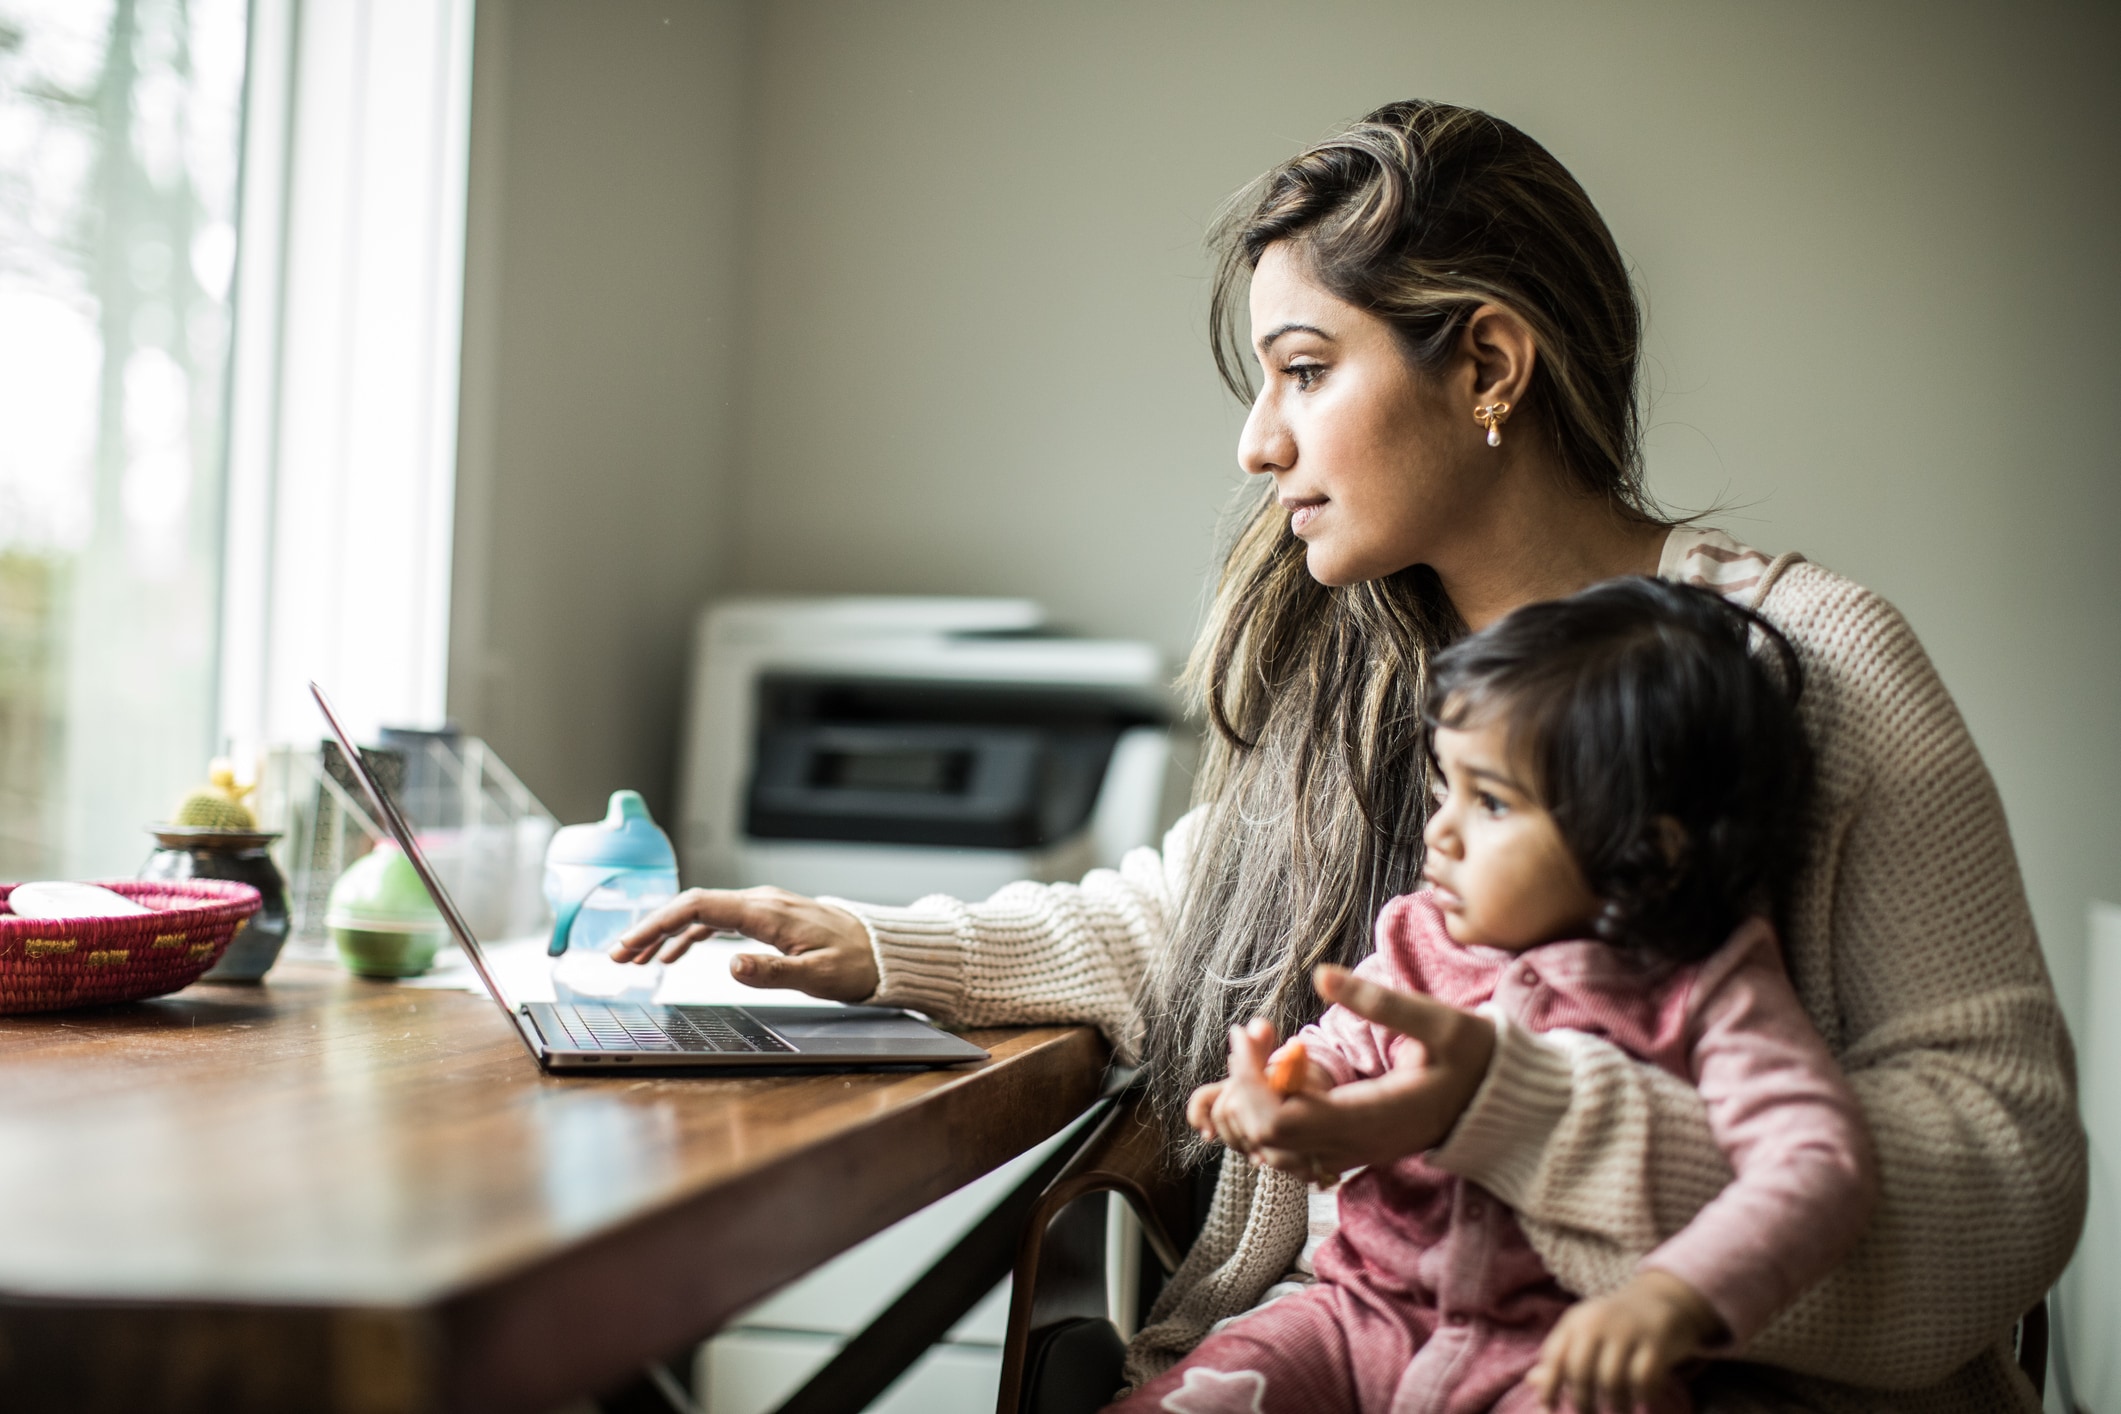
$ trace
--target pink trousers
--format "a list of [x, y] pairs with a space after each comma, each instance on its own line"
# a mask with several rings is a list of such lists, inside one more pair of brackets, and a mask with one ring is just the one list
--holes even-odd
[[[1483, 1329], [1470, 1320], [1451, 1325], [1438, 1320], [1435, 1310], [1384, 1303], [1362, 1289], [1321, 1282], [1281, 1299], [1210, 1336], [1179, 1365], [1113, 1407], [1116, 1414], [1337, 1414], [1360, 1410], [1388, 1414], [1464, 1414], [1496, 1408], [1534, 1410], [1538, 1402], [1521, 1378], [1532, 1363], [1509, 1333]], [[1527, 1333], [1534, 1357], [1543, 1331]]]
[[[1440, 1317], [1433, 1307], [1410, 1306], [1356, 1286], [1320, 1282], [1229, 1324], [1202, 1342], [1183, 1362], [1114, 1405], [1107, 1414], [1409, 1414], [1542, 1413], [1537, 1394], [1524, 1380], [1550, 1326], [1503, 1326], [1476, 1317]], [[1690, 1403], [1677, 1383], [1670, 1383], [1651, 1414], [1684, 1414]]]

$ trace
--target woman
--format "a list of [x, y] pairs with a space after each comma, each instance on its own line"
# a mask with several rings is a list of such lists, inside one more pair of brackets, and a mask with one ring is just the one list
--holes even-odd
[[[1551, 155], [1506, 123], [1450, 105], [1408, 101], [1382, 110], [1264, 176], [1221, 230], [1213, 341], [1226, 382], [1253, 402], [1238, 454], [1265, 492], [1230, 550], [1187, 683], [1214, 726], [1196, 805], [1163, 844], [1073, 885], [1015, 885], [976, 905], [938, 897], [891, 909], [765, 890], [689, 892], [624, 941], [624, 956], [674, 956], [715, 929], [736, 929], [779, 950], [735, 963], [745, 982], [913, 1006], [959, 1024], [1086, 1020], [1144, 1063], [1181, 1159], [1207, 1157], [1183, 1125], [1183, 1098], [1225, 1072], [1230, 1024], [1264, 1014], [1285, 1035], [1318, 1014], [1311, 968], [1360, 959], [1379, 906], [1416, 885], [1429, 787], [1420, 708], [1431, 653], [1516, 607], [1631, 572], [1693, 580], [1757, 608], [1793, 641], [1807, 673], [1803, 715], [1820, 766], [1806, 859], [1784, 932], [1792, 980], [1858, 1093], [1878, 1146], [1883, 1200], [1852, 1260], [1699, 1387], [1706, 1402], [1727, 1407], [2032, 1409], [2005, 1347], [2012, 1322], [2060, 1272], [2081, 1223], [2086, 1170], [2069, 1043], [2041, 960], [1997, 794], [1936, 674], [1891, 606], [1827, 570], [1659, 518], [1641, 482], [1637, 309], [1620, 254], [1587, 196]], [[1274, 1168], [1224, 1159], [1205, 1228], [1129, 1353], [1132, 1379], [1152, 1374], [1294, 1271], [1308, 1232], [1306, 1176], [1423, 1152], [1509, 1202], [1549, 1266], [1573, 1292], [1610, 1291], [1728, 1179], [1692, 1089], [1597, 1040], [1521, 1029], [1365, 985], [1339, 1000], [1423, 1042], [1429, 1064], [1338, 1090], [1273, 1139]], [[1233, 302], [1249, 284], [1251, 351], [1239, 348]], [[1254, 357], [1264, 377], [1255, 397], [1241, 369]]]

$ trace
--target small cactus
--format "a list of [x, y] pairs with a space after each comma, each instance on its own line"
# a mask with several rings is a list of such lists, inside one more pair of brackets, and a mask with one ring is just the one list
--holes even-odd
[[241, 799], [251, 788], [236, 786], [233, 764], [225, 758], [216, 758], [210, 765], [208, 785], [187, 795], [176, 810], [172, 823], [179, 826], [231, 832], [249, 832], [257, 829], [255, 817]]

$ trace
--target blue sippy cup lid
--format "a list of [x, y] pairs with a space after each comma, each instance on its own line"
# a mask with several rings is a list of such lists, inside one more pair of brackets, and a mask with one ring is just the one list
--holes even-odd
[[588, 865], [619, 869], [676, 870], [675, 852], [663, 831], [656, 826], [640, 793], [626, 788], [611, 794], [606, 817], [602, 821], [565, 827], [555, 832], [546, 856], [547, 865]]

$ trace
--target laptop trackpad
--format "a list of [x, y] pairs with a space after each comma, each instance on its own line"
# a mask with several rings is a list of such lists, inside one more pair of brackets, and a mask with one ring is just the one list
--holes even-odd
[[923, 1022], [892, 1009], [872, 1007], [809, 1008], [805, 1007], [760, 1007], [749, 1011], [756, 1019], [807, 1053], [829, 1053], [840, 1050], [871, 1051], [880, 1043], [912, 1043], [924, 1049], [964, 1047], [968, 1052], [976, 1049]]

